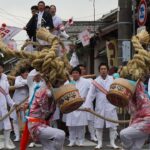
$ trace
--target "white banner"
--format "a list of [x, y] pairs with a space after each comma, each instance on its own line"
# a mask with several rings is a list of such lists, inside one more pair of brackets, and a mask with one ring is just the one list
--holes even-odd
[[75, 66], [79, 65], [79, 60], [76, 54], [76, 52], [73, 52], [70, 62], [70, 65], [73, 67], [77, 67]]
[[90, 33], [86, 30], [80, 33], [79, 34], [78, 38], [80, 39], [78, 40], [81, 40], [83, 46], [86, 46], [90, 44]]
[[17, 27], [7, 26], [4, 24], [0, 27], [0, 35], [4, 42], [4, 43], [8, 43], [12, 37], [13, 37], [21, 31], [22, 29]]

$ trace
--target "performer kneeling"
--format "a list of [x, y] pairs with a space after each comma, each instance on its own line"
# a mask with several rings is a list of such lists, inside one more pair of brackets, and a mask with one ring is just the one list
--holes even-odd
[[65, 138], [65, 134], [64, 131], [57, 129], [53, 128], [48, 125], [56, 108], [56, 106], [55, 102], [52, 97], [51, 91], [49, 90], [51, 85], [48, 81], [46, 88], [40, 88], [38, 92], [36, 93], [35, 98], [31, 107], [30, 111], [30, 115], [28, 118], [28, 125], [29, 131], [33, 139], [38, 140], [40, 141], [43, 147], [43, 150], [63, 150], [63, 146]]
[[129, 102], [128, 109], [129, 107], [129, 112], [131, 115], [131, 119], [129, 127], [128, 127], [124, 129], [120, 132], [120, 137], [123, 144], [123, 148], [126, 150], [141, 150], [145, 142], [145, 141], [150, 133], [150, 102], [148, 97], [145, 93], [145, 91], [144, 84], [140, 81], [137, 86], [134, 97]]

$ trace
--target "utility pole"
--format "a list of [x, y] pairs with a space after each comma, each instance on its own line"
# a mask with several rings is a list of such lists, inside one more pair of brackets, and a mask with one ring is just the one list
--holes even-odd
[[95, 67], [94, 62], [94, 54], [96, 41], [95, 34], [96, 33], [95, 28], [96, 19], [95, 18], [95, 0], [93, 0], [93, 12], [94, 26], [94, 35], [90, 41], [90, 73], [93, 74], [94, 72], [94, 65]]
[[[119, 9], [118, 14], [118, 19], [117, 17], [118, 21], [118, 64], [121, 65], [124, 60], [128, 61], [129, 57], [131, 57], [131, 45], [132, 29], [133, 29], [132, 24], [132, 0], [118, 0]], [[126, 56], [126, 60], [125, 58]]]

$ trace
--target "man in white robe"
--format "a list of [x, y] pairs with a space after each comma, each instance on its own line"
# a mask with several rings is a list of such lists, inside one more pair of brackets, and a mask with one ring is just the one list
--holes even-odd
[[[0, 115], [1, 117], [5, 116], [8, 112], [7, 104], [11, 107], [13, 107], [15, 104], [11, 98], [9, 94], [9, 85], [7, 77], [3, 72], [3, 63], [0, 62]], [[4, 143], [5, 144], [1, 143], [0, 148], [3, 149], [3, 148], [10, 149], [15, 149], [15, 145], [12, 142], [10, 138], [10, 133], [12, 128], [11, 127], [10, 119], [8, 116], [7, 118], [0, 122], [0, 125], [1, 123], [4, 130]]]
[[[88, 129], [90, 134], [91, 140], [97, 142], [96, 133], [96, 131], [94, 127], [94, 117], [91, 113], [87, 113], [88, 125]], [[86, 67], [85, 65], [81, 64], [78, 65], [78, 66], [81, 70], [81, 76], [83, 76], [87, 74]], [[89, 78], [87, 79], [91, 85], [91, 82], [92, 84], [93, 79]], [[91, 109], [93, 110], [94, 106], [93, 104]]]
[[[66, 125], [68, 126], [69, 132], [69, 136], [70, 144], [67, 146], [72, 146], [76, 144], [76, 145], [81, 146], [83, 146], [84, 142], [85, 134], [85, 127], [87, 124], [87, 114], [86, 112], [78, 111], [74, 111], [72, 112], [67, 114], [66, 117]], [[71, 74], [74, 81], [74, 83], [76, 87], [79, 91], [80, 96], [84, 99], [85, 99], [89, 90], [90, 84], [88, 80], [81, 77], [80, 78], [81, 72], [81, 71], [79, 67], [76, 67], [72, 69]], [[79, 107], [82, 108], [82, 107], [83, 106]], [[69, 82], [68, 83], [69, 85]]]
[[[16, 104], [18, 104], [27, 98], [29, 94], [29, 90], [27, 84], [27, 82], [28, 70], [24, 68], [21, 68], [20, 73], [20, 75], [16, 77], [14, 87], [15, 85], [15, 89], [16, 88], [14, 93], [13, 95], [13, 99]], [[13, 125], [16, 138], [15, 137], [14, 141], [19, 141], [20, 139], [20, 133], [19, 128], [18, 117], [16, 113], [14, 113], [13, 121]], [[24, 116], [24, 112], [25, 111], [22, 110], [18, 111], [18, 113], [20, 117], [20, 118], [22, 121], [23, 123]]]
[[51, 15], [53, 20], [53, 24], [55, 28], [55, 31], [54, 29], [53, 34], [59, 37], [61, 33], [61, 28], [63, 25], [62, 19], [58, 16], [56, 14], [56, 6], [55, 5], [51, 5], [50, 7], [50, 11], [49, 12]]
[[[84, 107], [89, 108], [93, 107], [92, 106], [92, 103], [95, 98], [96, 98], [96, 102], [95, 111], [99, 114], [107, 118], [110, 118], [116, 120], [118, 119], [116, 109], [116, 107], [110, 103], [107, 99], [105, 94], [100, 91], [94, 84], [91, 84], [91, 86], [85, 102]], [[116, 148], [118, 148], [119, 147], [115, 145], [115, 140], [117, 136], [117, 124], [112, 123], [96, 117], [94, 119], [94, 126], [96, 129], [96, 134], [98, 141], [98, 145], [95, 147], [99, 149], [102, 148], [102, 143], [103, 129], [106, 124], [106, 128], [109, 128], [110, 134], [110, 143], [111, 147]], [[113, 81], [113, 77], [108, 75], [108, 68], [107, 64], [103, 63], [101, 63], [98, 69], [99, 69], [100, 75], [95, 79], [96, 83], [100, 84], [104, 89], [108, 91]]]

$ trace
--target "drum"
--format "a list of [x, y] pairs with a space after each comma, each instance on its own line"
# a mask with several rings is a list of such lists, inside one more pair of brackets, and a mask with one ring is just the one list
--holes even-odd
[[115, 81], [111, 84], [110, 89], [107, 95], [107, 100], [108, 98], [109, 102], [116, 106], [120, 107], [124, 107], [128, 105], [129, 100], [132, 99], [132, 98], [134, 94], [135, 88], [136, 86], [131, 84], [128, 80], [121, 78], [117, 78], [119, 79], [113, 80]]
[[76, 88], [74, 84], [68, 84], [66, 85], [65, 85], [55, 90], [54, 91], [54, 97], [62, 113], [69, 113], [75, 110], [76, 110], [83, 104], [84, 100], [80, 97], [78, 89]]

